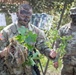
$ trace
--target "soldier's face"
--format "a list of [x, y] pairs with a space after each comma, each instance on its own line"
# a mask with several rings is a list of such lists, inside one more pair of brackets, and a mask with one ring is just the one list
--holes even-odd
[[72, 21], [74, 23], [76, 23], [76, 15], [71, 15]]
[[20, 13], [18, 13], [18, 20], [19, 24], [24, 26], [28, 25], [29, 22], [31, 18], [32, 14], [28, 13], [30, 12], [20, 11]]

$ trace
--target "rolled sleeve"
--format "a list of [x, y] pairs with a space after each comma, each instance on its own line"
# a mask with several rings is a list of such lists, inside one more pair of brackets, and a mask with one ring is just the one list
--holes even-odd
[[36, 47], [40, 52], [40, 53], [45, 55], [45, 56], [49, 57], [51, 50], [48, 46], [46, 46], [44, 41], [40, 41], [36, 43]]

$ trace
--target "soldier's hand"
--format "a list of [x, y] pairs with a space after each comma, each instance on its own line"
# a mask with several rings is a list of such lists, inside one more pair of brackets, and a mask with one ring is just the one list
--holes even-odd
[[54, 61], [54, 66], [57, 70], [58, 66], [59, 66], [57, 61], [55, 63]]
[[50, 54], [50, 58], [55, 58], [57, 54], [56, 51], [52, 50], [51, 50]]

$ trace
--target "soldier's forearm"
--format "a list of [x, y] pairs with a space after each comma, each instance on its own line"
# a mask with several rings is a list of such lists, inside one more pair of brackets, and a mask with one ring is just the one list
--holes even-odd
[[45, 55], [45, 56], [49, 57], [51, 50], [50, 51], [49, 47], [46, 46], [44, 42], [45, 41], [40, 41], [42, 42], [38, 42], [36, 43], [36, 47], [40, 52], [40, 53]]

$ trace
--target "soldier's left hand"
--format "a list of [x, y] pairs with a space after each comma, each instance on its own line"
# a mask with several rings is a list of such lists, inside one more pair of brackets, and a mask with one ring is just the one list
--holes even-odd
[[50, 54], [50, 58], [55, 58], [57, 54], [56, 51], [52, 50], [51, 50]]

